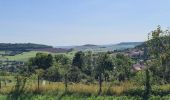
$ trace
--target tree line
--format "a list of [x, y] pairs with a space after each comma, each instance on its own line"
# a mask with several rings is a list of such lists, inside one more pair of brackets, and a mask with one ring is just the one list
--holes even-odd
[[100, 93], [102, 92], [101, 87], [102, 87], [102, 83], [103, 81], [107, 81], [109, 82], [116, 78], [120, 81], [122, 81], [129, 80], [131, 75], [131, 67], [133, 62], [129, 57], [122, 54], [118, 54], [114, 56], [112, 56], [107, 53], [98, 53], [96, 54], [89, 51], [90, 52], [84, 52], [78, 51], [73, 58], [70, 58], [63, 54], [53, 56], [50, 54], [42, 53], [38, 53], [37, 52], [36, 57], [30, 59], [28, 64], [28, 68], [24, 70], [22, 74], [26, 74], [30, 75], [35, 72], [38, 76], [38, 89], [39, 87], [39, 80], [42, 78], [49, 81], [56, 82], [64, 82], [65, 84], [65, 90], [67, 90], [68, 84], [68, 82], [72, 82], [76, 83], [80, 82], [89, 83], [93, 83], [97, 81], [98, 81]]
[[52, 46], [49, 46], [40, 44], [26, 43], [18, 43], [14, 44], [8, 43], [0, 43], [0, 50], [11, 51], [22, 51], [36, 49], [50, 48], [52, 48]]

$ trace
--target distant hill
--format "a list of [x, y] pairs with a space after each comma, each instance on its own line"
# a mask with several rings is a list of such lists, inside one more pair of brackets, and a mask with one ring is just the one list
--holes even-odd
[[116, 45], [140, 45], [144, 42], [122, 42], [120, 43]]
[[84, 45], [82, 46], [89, 47], [94, 47], [98, 45], [89, 44]]
[[40, 44], [26, 43], [18, 43], [14, 44], [8, 43], [0, 43], [0, 50], [9, 51], [23, 51], [28, 50], [39, 49], [48, 48], [52, 48], [54, 47]]
[[63, 53], [72, 51], [72, 49], [60, 48], [54, 48], [51, 46], [41, 44], [25, 43], [19, 43], [15, 44], [7, 43], [0, 43], [0, 55], [7, 56], [14, 56], [18, 54], [22, 54], [23, 52], [34, 51], [38, 51], [36, 52], [41, 51], [45, 52], [58, 53]]
[[79, 51], [89, 51], [100, 52], [104, 52], [117, 50], [121, 50], [129, 48], [133, 48], [137, 46], [142, 44], [142, 42], [124, 42], [120, 43], [111, 45], [100, 45], [88, 44], [80, 46], [76, 46], [72, 47], [74, 50]]

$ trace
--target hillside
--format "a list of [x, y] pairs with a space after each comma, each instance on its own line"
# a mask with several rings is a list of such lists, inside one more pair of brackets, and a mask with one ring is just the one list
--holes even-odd
[[52, 48], [52, 46], [49, 46], [40, 44], [26, 43], [18, 43], [14, 44], [8, 43], [0, 43], [0, 50], [9, 51], [21, 51], [28, 50], [39, 49], [48, 48]]
[[104, 52], [117, 50], [121, 50], [129, 48], [133, 48], [143, 43], [141, 42], [124, 42], [120, 43], [111, 45], [99, 45], [87, 44], [85, 45], [72, 47], [74, 50], [79, 51], [89, 51], [100, 52]]

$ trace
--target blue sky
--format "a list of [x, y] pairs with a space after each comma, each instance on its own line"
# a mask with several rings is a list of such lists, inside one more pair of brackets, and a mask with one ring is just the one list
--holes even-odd
[[35, 43], [47, 44], [55, 46], [70, 45], [93, 44], [112, 44], [120, 42], [133, 41], [144, 41], [147, 37], [147, 33], [154, 29], [158, 24], [165, 28], [170, 26], [170, 0], [0, 0], [0, 42], [11, 43], [24, 43], [28, 42]]

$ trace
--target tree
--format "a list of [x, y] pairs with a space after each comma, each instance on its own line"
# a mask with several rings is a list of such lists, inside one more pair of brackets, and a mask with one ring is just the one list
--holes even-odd
[[144, 100], [148, 100], [149, 96], [151, 92], [151, 87], [150, 78], [150, 73], [149, 66], [148, 62], [150, 62], [146, 60], [148, 60], [148, 49], [146, 46], [144, 49], [144, 60], [146, 63], [145, 76], [145, 87]]
[[44, 70], [42, 69], [36, 69], [35, 71], [37, 75], [38, 81], [38, 90], [39, 92], [40, 84], [40, 79], [44, 74]]
[[85, 54], [81, 51], [80, 51], [76, 53], [73, 59], [72, 65], [77, 67], [82, 70], [85, 64], [84, 59]]
[[67, 92], [68, 84], [68, 73], [70, 70], [71, 65], [71, 61], [67, 56], [63, 55], [56, 55], [55, 58], [56, 63], [60, 64], [62, 66], [61, 69], [61, 73], [63, 74], [64, 78], [65, 88], [66, 93]]
[[57, 64], [55, 64], [55, 65], [47, 69], [46, 76], [50, 84], [50, 81], [54, 82], [59, 81], [60, 81], [62, 77], [59, 69], [60, 69], [61, 66]]
[[132, 64], [132, 60], [128, 57], [122, 54], [117, 54], [116, 57], [115, 65], [116, 69], [115, 69], [118, 76], [119, 81], [123, 81], [130, 78]]
[[97, 62], [96, 63], [97, 65], [95, 70], [96, 72], [97, 77], [98, 75], [99, 85], [99, 94], [103, 93], [102, 92], [102, 75], [104, 75], [106, 71], [112, 71], [113, 69], [113, 63], [110, 57], [107, 53], [103, 53], [99, 54], [99, 56], [97, 58]]
[[28, 69], [34, 72], [36, 72], [36, 73], [38, 76], [37, 75], [38, 79], [38, 91], [39, 89], [39, 81], [41, 76], [44, 76], [41, 74], [45, 74], [43, 73], [44, 71], [42, 70], [45, 70], [49, 68], [49, 67], [53, 65], [53, 58], [51, 54], [42, 53], [38, 53], [37, 52], [36, 57], [30, 59], [29, 62], [30, 66], [35, 66], [33, 67], [28, 67], [31, 69]]
[[83, 73], [84, 73], [89, 76], [92, 77], [92, 75], [94, 71], [93, 60], [93, 56], [91, 51], [88, 51], [83, 58], [84, 58], [84, 65], [82, 69]]
[[79, 82], [80, 82], [82, 76], [81, 73], [80, 69], [74, 66], [72, 66], [69, 71], [68, 73], [68, 77], [69, 81], [78, 83]]
[[37, 52], [36, 57], [30, 59], [31, 65], [36, 66], [41, 69], [47, 70], [45, 69], [47, 69], [51, 66], [53, 65], [53, 58], [51, 54], [42, 53], [38, 53]]
[[170, 81], [170, 66], [169, 68], [170, 62], [170, 34], [169, 30], [167, 30], [163, 31], [159, 25], [156, 29], [150, 33], [148, 34], [151, 34], [151, 39], [150, 37], [146, 43], [145, 43], [147, 48], [148, 48], [149, 57], [152, 61], [153, 62], [150, 66], [150, 69], [154, 75], [155, 76], [159, 78], [164, 79], [165, 82], [163, 83], [169, 83]]

